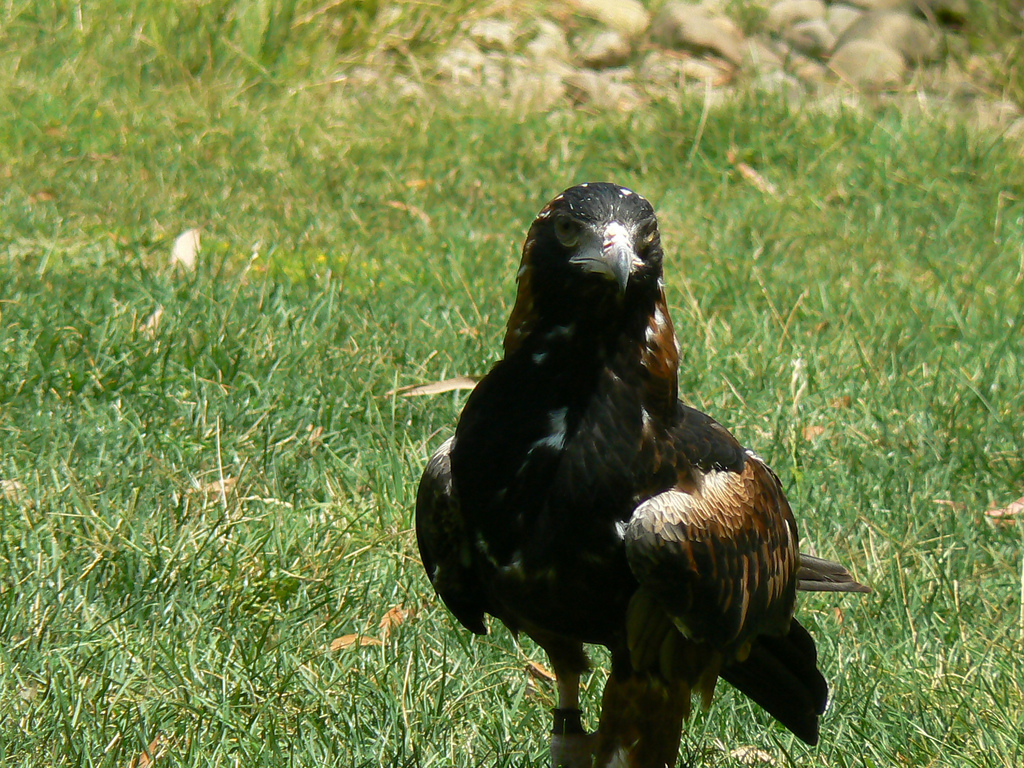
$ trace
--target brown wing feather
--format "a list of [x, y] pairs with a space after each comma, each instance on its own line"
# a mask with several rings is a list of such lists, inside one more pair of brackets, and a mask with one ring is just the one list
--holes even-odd
[[793, 613], [799, 563], [797, 536], [792, 514], [774, 475], [760, 460], [750, 456], [740, 471], [693, 471], [693, 481], [656, 495], [638, 506], [624, 531], [628, 561], [643, 590], [653, 595], [683, 635], [693, 641], [707, 643], [727, 655], [743, 655], [745, 647], [756, 635], [785, 633]]

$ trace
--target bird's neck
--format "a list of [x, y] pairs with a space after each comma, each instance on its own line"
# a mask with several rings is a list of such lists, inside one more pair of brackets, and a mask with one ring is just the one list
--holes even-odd
[[644, 408], [653, 415], [669, 421], [674, 417], [678, 395], [678, 379], [679, 347], [667, 306], [663, 284], [659, 283], [644, 295], [631, 295], [617, 306], [593, 311], [581, 311], [581, 305], [568, 301], [562, 306], [539, 311], [530, 292], [521, 290], [509, 321], [504, 342], [506, 358], [526, 354], [537, 367], [553, 366], [563, 370], [567, 367], [581, 374], [586, 367], [609, 368], [623, 380], [637, 381], [642, 388]]

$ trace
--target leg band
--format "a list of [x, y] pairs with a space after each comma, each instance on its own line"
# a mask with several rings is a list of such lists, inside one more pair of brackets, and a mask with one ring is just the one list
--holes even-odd
[[564, 735], [585, 734], [581, 722], [581, 711], [578, 709], [562, 709], [556, 708], [552, 710], [553, 718], [553, 722], [552, 735]]

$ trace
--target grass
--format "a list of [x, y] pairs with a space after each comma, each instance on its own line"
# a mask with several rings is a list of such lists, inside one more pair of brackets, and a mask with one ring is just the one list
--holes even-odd
[[[733, 747], [754, 744], [785, 766], [1018, 766], [1024, 757], [1022, 525], [991, 526], [981, 513], [1024, 494], [1024, 163], [1017, 148], [955, 126], [916, 122], [897, 113], [797, 112], [764, 98], [744, 97], [711, 112], [701, 132], [701, 105], [652, 104], [640, 113], [503, 114], [481, 104], [387, 97], [329, 78], [326, 48], [300, 49], [304, 4], [293, 7], [288, 43], [264, 43], [274, 4], [222, 5], [235, 36], [203, 19], [172, 24], [176, 5], [129, 5], [105, 32], [88, 2], [81, 15], [42, 3], [7, 4], [0, 37], [10, 49], [0, 90], [0, 672], [0, 764], [22, 766], [137, 766], [145, 752], [160, 765], [540, 766], [553, 690], [523, 671], [540, 652], [501, 631], [471, 640], [435, 600], [420, 567], [410, 526], [414, 489], [427, 454], [452, 430], [465, 395], [409, 400], [387, 394], [395, 386], [484, 371], [497, 357], [521, 239], [538, 207], [568, 183], [601, 177], [632, 185], [657, 205], [667, 246], [670, 299], [683, 347], [681, 385], [687, 399], [721, 419], [781, 472], [808, 546], [845, 561], [877, 590], [866, 599], [809, 597], [801, 604], [835, 693], [818, 748], [807, 749], [724, 686], [710, 712], [689, 724], [682, 752], [688, 763], [734, 766]], [[167, 263], [173, 238], [192, 226], [204, 232], [198, 271], [184, 274]], [[345, 9], [360, 44], [389, 55], [375, 13]], [[215, 28], [221, 51], [201, 65], [188, 65], [186, 32]], [[727, 155], [731, 149], [781, 190], [774, 199], [747, 182]], [[391, 24], [427, 24], [455, 23], [412, 3]], [[592, 707], [604, 678], [599, 670], [585, 684]], [[179, 13], [209, 13], [214, 5], [200, 2]]]

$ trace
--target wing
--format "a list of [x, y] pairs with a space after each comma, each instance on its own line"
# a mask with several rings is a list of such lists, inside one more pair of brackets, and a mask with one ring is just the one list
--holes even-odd
[[[794, 612], [799, 556], [795, 523], [777, 478], [760, 459], [748, 453], [741, 469], [695, 469], [676, 487], [652, 497], [638, 506], [623, 531], [629, 564], [643, 591], [664, 610], [685, 638], [723, 652], [725, 661], [745, 656], [754, 638], [761, 634], [785, 634]], [[639, 626], [643, 619], [630, 617], [630, 625]]]
[[845, 567], [838, 563], [801, 553], [800, 558], [800, 568], [798, 572], [798, 590], [806, 591], [871, 593], [871, 588], [856, 581]]
[[715, 470], [732, 470], [736, 472], [742, 471], [746, 463], [748, 455], [741, 445], [731, 433], [707, 414], [678, 402], [676, 407], [675, 422], [668, 437], [668, 443], [673, 453], [667, 458], [676, 465], [681, 457], [688, 466], [697, 468], [704, 472]]
[[429, 460], [420, 482], [417, 494], [415, 520], [417, 540], [423, 564], [431, 583], [447, 607], [465, 627], [478, 634], [486, 634], [483, 616], [485, 609], [485, 597], [480, 577], [473, 565], [470, 545], [452, 480], [450, 455], [455, 438], [450, 438], [437, 449]]

